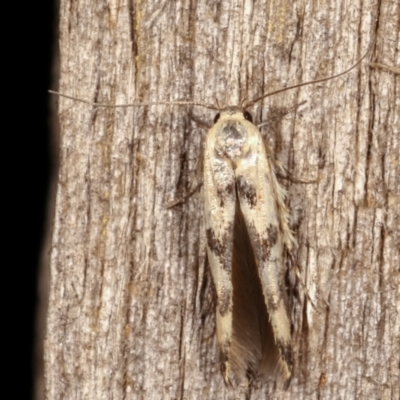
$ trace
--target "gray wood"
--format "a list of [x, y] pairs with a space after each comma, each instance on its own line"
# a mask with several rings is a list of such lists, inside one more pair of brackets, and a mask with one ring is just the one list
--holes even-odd
[[[229, 391], [224, 385], [219, 366], [215, 334], [213, 290], [206, 260], [201, 197], [198, 193], [173, 209], [165, 208], [169, 201], [189, 191], [206, 131], [199, 120], [211, 125], [215, 112], [197, 107], [159, 106], [124, 109], [102, 109], [59, 98], [59, 116], [61, 132], [60, 163], [52, 241], [50, 294], [45, 347], [46, 399], [243, 399], [245, 390]], [[369, 68], [368, 61], [340, 79], [285, 92], [266, 100], [250, 109], [258, 122], [275, 115], [263, 130], [277, 158], [296, 178], [318, 181], [310, 185], [286, 181], [293, 228], [299, 243], [295, 256], [316, 309], [300, 295], [293, 303], [294, 378], [288, 392], [275, 390], [273, 382], [256, 382], [249, 399], [305, 399], [399, 399], [400, 299], [400, 183], [399, 150], [400, 126], [399, 75], [379, 68]], [[378, 37], [370, 61], [399, 67], [400, 4], [396, 1], [358, 2], [213, 1], [183, 2], [168, 1], [118, 2], [61, 0], [60, 12], [60, 92], [85, 99], [109, 104], [180, 99], [235, 104], [245, 97], [252, 98], [285, 85], [332, 75], [346, 69], [364, 53], [374, 36]], [[304, 100], [308, 101], [293, 113], [275, 117]]]

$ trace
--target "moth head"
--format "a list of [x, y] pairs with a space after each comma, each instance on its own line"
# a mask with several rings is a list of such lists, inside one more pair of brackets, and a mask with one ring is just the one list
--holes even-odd
[[215, 115], [214, 120], [214, 124], [216, 124], [221, 118], [225, 117], [230, 118], [234, 115], [242, 115], [244, 119], [252, 123], [253, 123], [253, 118], [250, 112], [241, 108], [235, 106], [231, 106], [223, 109]]
[[248, 126], [252, 123], [252, 118], [250, 113], [241, 109], [240, 107], [232, 106], [223, 108], [213, 121], [216, 121], [213, 128], [210, 130], [211, 134], [209, 135], [215, 137], [214, 147], [215, 151], [220, 157], [230, 161], [234, 169], [237, 160], [245, 157], [249, 150], [249, 133], [253, 130]]

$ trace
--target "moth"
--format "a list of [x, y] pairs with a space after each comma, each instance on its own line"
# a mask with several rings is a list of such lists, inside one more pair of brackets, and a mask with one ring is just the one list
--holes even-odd
[[[217, 116], [215, 125], [208, 132], [205, 143], [203, 184], [205, 219], [208, 258], [217, 295], [216, 321], [222, 374], [226, 383], [230, 384], [231, 369], [238, 375], [256, 375], [258, 371], [275, 365], [280, 371], [286, 383], [290, 380], [293, 362], [292, 357], [290, 322], [283, 292], [284, 262], [283, 257], [284, 245], [290, 250], [295, 242], [288, 223], [289, 215], [284, 200], [285, 192], [278, 183], [271, 157], [268, 153], [259, 130], [252, 122], [251, 114], [236, 107], [229, 107], [222, 110]], [[268, 333], [268, 319], [271, 323], [273, 337], [278, 349], [271, 353], [267, 351], [271, 339]]]
[[[261, 96], [241, 107], [231, 106], [220, 109], [206, 137], [204, 146], [203, 179], [204, 213], [208, 259], [217, 296], [216, 315], [216, 325], [221, 371], [226, 384], [231, 386], [236, 378], [246, 378], [250, 381], [259, 376], [267, 375], [278, 376], [288, 388], [293, 372], [293, 355], [291, 339], [291, 322], [287, 305], [284, 280], [285, 270], [285, 251], [291, 252], [297, 243], [289, 227], [289, 213], [285, 203], [285, 190], [279, 185], [271, 151], [266, 147], [259, 129], [252, 122], [252, 118], [247, 109], [264, 98], [283, 91], [302, 86], [325, 81], [344, 75], [361, 63], [374, 45], [374, 40], [367, 52], [353, 66], [337, 75], [284, 88]], [[87, 103], [99, 107], [121, 107], [144, 106], [156, 104], [195, 105], [215, 109], [216, 107], [203, 103], [180, 101], [165, 101], [119, 105], [111, 105], [94, 103], [50, 91], [58, 95]]]

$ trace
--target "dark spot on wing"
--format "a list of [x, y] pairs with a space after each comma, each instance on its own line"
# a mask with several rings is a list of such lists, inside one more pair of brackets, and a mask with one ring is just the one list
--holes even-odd
[[276, 342], [280, 350], [281, 355], [283, 360], [287, 364], [289, 371], [292, 371], [293, 362], [292, 357], [292, 348], [290, 344], [282, 341], [276, 338]]
[[225, 250], [224, 244], [219, 241], [215, 234], [214, 229], [210, 228], [206, 230], [207, 242], [208, 246], [210, 249], [216, 256], [221, 257]]
[[237, 179], [237, 189], [239, 197], [245, 199], [251, 208], [254, 208], [257, 203], [257, 193], [255, 188], [251, 183], [247, 182], [245, 178], [242, 176], [238, 176]]
[[261, 241], [260, 258], [263, 262], [267, 261], [270, 257], [270, 243], [268, 238], [262, 236]]
[[248, 229], [249, 236], [253, 247], [253, 250], [256, 256], [257, 265], [262, 269], [262, 264], [270, 258], [270, 246], [269, 241], [265, 233], [261, 238], [253, 224], [249, 224]]
[[223, 265], [224, 270], [230, 273], [231, 273], [232, 267], [233, 244], [233, 243], [233, 222], [229, 223], [225, 232], [222, 239], [222, 242], [228, 244], [229, 248], [228, 246], [227, 248], [225, 244], [223, 248], [224, 252], [224, 253], [221, 258], [221, 261]]
[[278, 230], [276, 226], [270, 224], [268, 228], [267, 229], [269, 243], [272, 248], [277, 242], [278, 236]]
[[219, 198], [220, 202], [220, 206], [221, 208], [224, 207], [226, 199], [231, 198], [235, 192], [235, 186], [232, 182], [230, 183], [229, 183], [223, 188], [218, 187], [217, 192], [217, 197]]
[[[221, 264], [224, 270], [230, 273], [232, 268], [233, 239], [233, 222], [227, 225], [227, 229], [220, 241], [216, 236], [214, 230], [210, 228], [206, 230], [207, 244], [210, 250], [218, 257]], [[227, 247], [227, 243], [229, 246]]]
[[226, 371], [226, 364], [229, 360], [228, 352], [226, 352], [222, 347], [220, 350], [220, 356], [219, 354], [221, 366], [221, 370], [223, 374], [223, 376]]
[[230, 301], [232, 296], [232, 292], [224, 287], [222, 287], [220, 293], [218, 293], [218, 298], [219, 312], [222, 317], [224, 317], [231, 309]]
[[234, 183], [230, 182], [232, 183], [230, 183], [225, 187], [225, 191], [230, 195], [233, 195], [235, 192], [235, 187]]
[[274, 295], [270, 293], [268, 294], [267, 295], [267, 308], [269, 313], [272, 314], [280, 311], [281, 310], [279, 306], [279, 299], [276, 298], [276, 294], [274, 297]]
[[226, 376], [227, 372], [227, 367], [229, 363], [230, 355], [231, 340], [230, 342], [229, 340], [224, 343], [220, 343], [220, 353], [219, 351], [220, 364], [221, 372], [225, 380], [229, 377]]

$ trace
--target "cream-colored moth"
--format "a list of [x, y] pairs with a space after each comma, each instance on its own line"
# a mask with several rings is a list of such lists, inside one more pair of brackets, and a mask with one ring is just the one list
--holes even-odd
[[[277, 376], [287, 387], [292, 376], [293, 360], [289, 314], [284, 290], [285, 259], [285, 248], [290, 252], [296, 243], [289, 226], [289, 215], [285, 202], [285, 190], [280, 186], [276, 176], [272, 154], [265, 145], [260, 131], [252, 122], [251, 115], [245, 110], [265, 97], [297, 87], [329, 80], [344, 75], [361, 63], [374, 45], [374, 40], [365, 55], [350, 68], [337, 75], [284, 88], [264, 95], [242, 106], [231, 106], [220, 109], [206, 138], [204, 148], [203, 175], [204, 212], [208, 258], [217, 296], [216, 321], [221, 369], [224, 380], [229, 385], [244, 377], [250, 380], [263, 375]], [[199, 106], [216, 109], [213, 105], [197, 102], [175, 101], [165, 101], [119, 105], [98, 104], [50, 91], [58, 95], [99, 107], [122, 107], [143, 106], [159, 104]]]
[[[290, 322], [283, 292], [284, 264], [283, 255], [284, 245], [290, 250], [294, 240], [288, 225], [288, 213], [284, 201], [284, 192], [277, 180], [271, 158], [267, 152], [260, 132], [250, 119], [249, 114], [235, 107], [229, 107], [221, 112], [218, 120], [208, 133], [205, 145], [203, 186], [208, 258], [217, 294], [216, 318], [221, 368], [226, 383], [231, 383], [231, 370], [237, 375], [255, 375], [275, 362], [286, 382], [291, 378], [292, 360]], [[268, 318], [271, 325], [279, 355], [266, 351], [269, 346], [268, 331]]]

